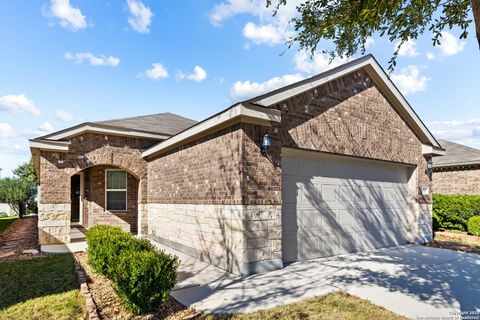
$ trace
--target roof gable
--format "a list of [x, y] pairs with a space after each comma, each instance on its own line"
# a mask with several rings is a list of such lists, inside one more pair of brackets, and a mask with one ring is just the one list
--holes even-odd
[[419, 138], [422, 143], [429, 145], [441, 152], [443, 150], [441, 146], [415, 112], [372, 55], [367, 55], [312, 77], [259, 96], [253, 98], [246, 101], [246, 102], [266, 107], [272, 106], [295, 96], [303, 93], [336, 79], [359, 70], [364, 69], [382, 93]]

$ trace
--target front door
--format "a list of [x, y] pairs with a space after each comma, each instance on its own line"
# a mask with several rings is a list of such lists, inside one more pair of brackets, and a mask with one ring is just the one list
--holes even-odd
[[79, 223], [80, 221], [80, 207], [81, 185], [81, 176], [77, 174], [77, 175], [72, 176], [71, 181], [71, 222], [74, 223]]

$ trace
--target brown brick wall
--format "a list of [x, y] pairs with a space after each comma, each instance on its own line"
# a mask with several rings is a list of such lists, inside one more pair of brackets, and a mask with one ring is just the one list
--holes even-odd
[[85, 170], [85, 194], [84, 207], [85, 213], [84, 217], [85, 225], [89, 228], [99, 224], [103, 224], [115, 226], [120, 226], [125, 230], [133, 232], [137, 232], [138, 185], [138, 181], [132, 174], [127, 174], [127, 211], [118, 212], [120, 211], [110, 212], [106, 210], [105, 199], [105, 171], [108, 169], [116, 169], [115, 167], [107, 166], [96, 166]]
[[146, 186], [147, 163], [141, 156], [140, 150], [152, 145], [156, 142], [149, 139], [130, 138], [88, 133], [70, 139], [69, 153], [42, 151], [40, 158], [40, 173], [41, 193], [40, 202], [53, 204], [58, 203], [70, 203], [70, 177], [74, 174], [84, 169], [97, 165], [111, 165], [126, 169], [138, 178], [142, 180], [141, 186], [142, 190], [141, 195], [141, 201], [146, 203]]
[[240, 168], [242, 162], [241, 153], [241, 140], [243, 136], [240, 123], [232, 126], [161, 155], [148, 162], [149, 192], [149, 203], [178, 204], [242, 204], [242, 199], [240, 184], [241, 177]]
[[480, 166], [475, 168], [456, 168], [437, 170], [433, 173], [433, 192], [440, 194], [455, 194], [476, 195], [480, 195]]

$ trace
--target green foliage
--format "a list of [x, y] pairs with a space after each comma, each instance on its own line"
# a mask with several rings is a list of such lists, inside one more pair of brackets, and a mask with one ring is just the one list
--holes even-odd
[[174, 287], [176, 280], [176, 270], [178, 266], [178, 260], [175, 258], [162, 252], [150, 251], [139, 251], [127, 250], [122, 252], [115, 267], [114, 281], [116, 291], [127, 307], [133, 312], [137, 314], [146, 312], [166, 301], [169, 295], [170, 290]]
[[28, 211], [35, 212], [37, 207], [35, 199], [37, 191], [38, 181], [32, 159], [29, 162], [21, 164], [18, 168], [14, 170], [15, 178], [8, 178], [0, 179], [0, 202], [6, 203], [10, 205], [16, 213], [20, 213], [20, 206], [26, 205]]
[[[321, 40], [330, 40], [336, 47], [332, 50], [322, 50], [322, 52], [330, 55], [331, 59], [335, 57], [350, 57], [359, 51], [364, 54], [367, 39], [376, 34], [387, 37], [390, 42], [399, 42], [400, 44], [389, 63], [389, 70], [393, 72], [400, 47], [410, 39], [416, 39], [421, 35], [427, 32], [431, 33], [434, 46], [442, 44], [441, 33], [446, 29], [457, 28], [460, 32], [460, 40], [468, 36], [468, 28], [472, 21], [469, 16], [473, 8], [478, 37], [480, 46], [480, 6], [472, 6], [472, 0], [452, 0], [448, 1], [434, 0], [411, 0], [407, 1], [393, 0], [367, 0], [361, 1], [339, 0], [335, 1], [327, 0], [309, 0], [303, 2], [297, 7], [298, 15], [292, 19], [296, 34], [288, 42], [289, 47], [296, 43], [302, 48], [314, 54]], [[266, 0], [267, 7], [273, 4], [276, 12], [281, 6], [286, 5], [288, 0]]]
[[433, 212], [438, 216], [440, 227], [447, 229], [455, 229], [463, 231], [467, 231], [467, 222], [469, 218], [476, 215], [480, 215], [480, 196], [476, 195], [449, 195], [433, 194]]
[[479, 236], [480, 234], [480, 216], [474, 216], [469, 218], [467, 224], [468, 232], [473, 235]]
[[116, 266], [118, 258], [121, 252], [127, 250], [134, 250], [138, 251], [147, 250], [153, 250], [153, 246], [147, 240], [134, 238], [131, 234], [125, 232], [119, 227], [115, 227], [103, 225], [99, 225], [90, 229], [87, 233], [86, 238], [88, 246], [87, 252], [88, 254], [87, 258], [89, 263], [95, 271], [110, 278], [114, 272], [113, 267]]
[[176, 281], [176, 273], [179, 263], [177, 258], [155, 250], [153, 246], [148, 240], [136, 238], [129, 233], [123, 231], [118, 227], [100, 225], [92, 228], [87, 232], [87, 259], [93, 270], [108, 277], [114, 282], [116, 291], [127, 307], [134, 313], [141, 313], [149, 311], [154, 307], [158, 306], [166, 300]]
[[437, 231], [441, 226], [441, 221], [438, 215], [434, 212], [432, 212], [432, 227], [433, 231]]

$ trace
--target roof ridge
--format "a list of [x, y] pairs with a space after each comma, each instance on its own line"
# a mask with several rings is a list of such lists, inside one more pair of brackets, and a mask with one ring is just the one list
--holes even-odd
[[114, 121], [118, 121], [127, 120], [136, 119], [144, 117], [148, 117], [161, 115], [168, 114], [173, 114], [169, 112], [162, 112], [164, 113], [147, 114], [149, 115], [134, 116], [119, 118], [117, 118], [105, 120], [95, 121], [91, 123], [97, 123]]

